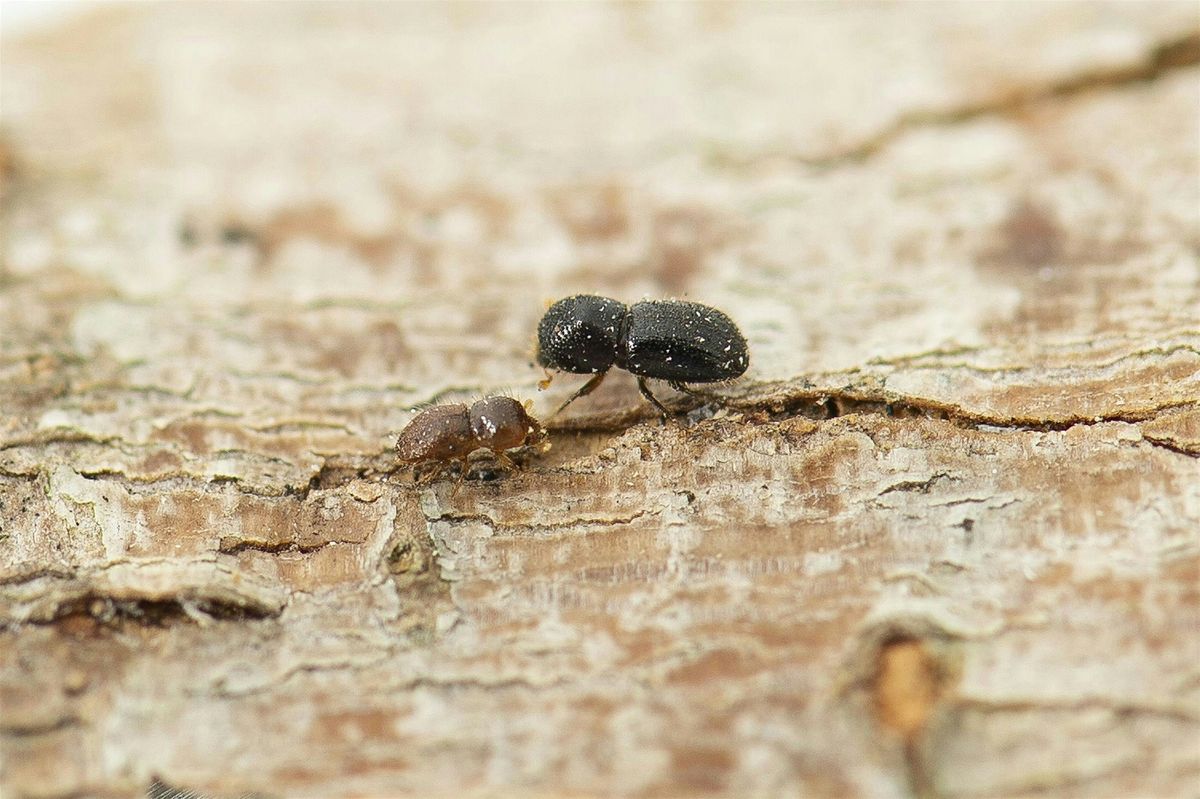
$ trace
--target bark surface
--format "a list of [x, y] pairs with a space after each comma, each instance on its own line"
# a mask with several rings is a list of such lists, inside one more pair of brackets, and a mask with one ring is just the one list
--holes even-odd
[[[1194, 4], [644, 5], [170, 4], [105, 9], [2, 43], [0, 329], [0, 792], [11, 797], [139, 796], [176, 787], [213, 796], [468, 796], [1169, 797], [1193, 795], [1200, 772], [1200, 20]], [[553, 449], [518, 473], [420, 486], [391, 469], [393, 440], [418, 405], [510, 390], [546, 414], [583, 381], [565, 374], [539, 395], [529, 342], [546, 300], [585, 290], [623, 299], [682, 295], [728, 311], [751, 341], [747, 377], [712, 389], [722, 404], [661, 391], [680, 417], [660, 427], [629, 376], [619, 373], [552, 423]]]

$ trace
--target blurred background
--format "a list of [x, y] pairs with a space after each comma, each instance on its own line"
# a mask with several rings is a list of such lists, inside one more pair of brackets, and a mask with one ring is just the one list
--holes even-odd
[[[1161, 297], [1196, 299], [1194, 263], [1148, 230], [1194, 231], [1194, 80], [1182, 67], [1196, 62], [1195, 8], [1184, 4], [769, 4], [279, 3], [57, 4], [7, 2], [2, 106], [7, 177], [3, 274], [60, 282], [55, 298], [78, 297], [70, 330], [18, 316], [37, 312], [19, 300], [7, 314], [8, 335], [53, 335], [79, 355], [111, 356], [126, 380], [212, 398], [255, 395], [255, 375], [283, 372], [328, 391], [391, 388], [403, 405], [455, 386], [532, 388], [529, 339], [545, 302], [578, 290], [619, 297], [683, 296], [723, 307], [745, 326], [756, 354], [747, 386], [858, 368], [870, 360], [969, 347], [986, 364], [1096, 334], [1135, 335], [1157, 319]], [[1102, 89], [1158, 79], [1153, 87], [1115, 98]]]

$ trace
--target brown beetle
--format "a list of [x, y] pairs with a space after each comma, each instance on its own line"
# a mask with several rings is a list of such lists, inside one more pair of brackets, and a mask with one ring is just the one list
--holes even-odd
[[497, 396], [478, 400], [469, 407], [462, 404], [437, 405], [420, 412], [400, 433], [395, 447], [401, 466], [412, 466], [431, 461], [443, 466], [456, 461], [461, 464], [459, 484], [467, 473], [469, 455], [479, 449], [489, 449], [499, 462], [510, 468], [517, 468], [505, 451], [528, 446], [540, 447], [544, 451], [548, 446], [547, 435], [538, 421], [528, 414], [525, 406], [511, 397]]

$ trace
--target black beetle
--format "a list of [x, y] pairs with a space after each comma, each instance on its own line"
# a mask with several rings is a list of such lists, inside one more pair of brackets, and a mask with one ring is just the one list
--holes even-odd
[[687, 383], [708, 383], [733, 379], [745, 373], [749, 361], [746, 341], [732, 320], [721, 311], [699, 303], [678, 300], [642, 301], [629, 306], [613, 299], [591, 295], [576, 295], [555, 302], [539, 322], [537, 360], [544, 368], [576, 373], [591, 373], [595, 375], [559, 407], [556, 413], [596, 388], [613, 365], [636, 375], [640, 392], [666, 417], [669, 413], [646, 386], [646, 378], [664, 379], [677, 389], [688, 393]]

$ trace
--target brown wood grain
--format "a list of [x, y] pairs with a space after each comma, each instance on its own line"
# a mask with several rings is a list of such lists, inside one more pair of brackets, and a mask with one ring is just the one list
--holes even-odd
[[[215, 796], [1051, 797], [1186, 797], [1200, 781], [1200, 22], [1194, 4], [170, 4], [106, 7], [2, 42], [0, 157], [0, 793], [16, 797], [144, 796], [153, 783]], [[420, 404], [510, 392], [546, 415], [584, 379], [562, 374], [541, 394], [530, 340], [546, 301], [581, 290], [621, 298], [684, 296], [728, 311], [751, 342], [751, 371], [707, 404], [663, 389], [678, 418], [660, 427], [628, 375], [617, 374], [550, 424], [554, 447], [513, 476], [418, 486], [392, 468], [394, 438]]]

